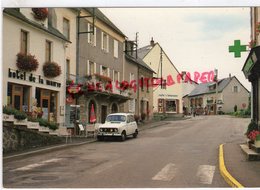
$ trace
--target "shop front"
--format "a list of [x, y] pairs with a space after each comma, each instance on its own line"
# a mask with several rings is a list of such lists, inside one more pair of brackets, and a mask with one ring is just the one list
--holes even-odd
[[260, 46], [259, 46], [252, 48], [247, 58], [242, 70], [245, 76], [251, 83], [252, 88], [251, 97], [252, 97], [251, 100], [252, 118], [259, 126], [260, 124]]
[[175, 113], [173, 114], [179, 113], [179, 100], [177, 99], [158, 99], [158, 113]]
[[40, 113], [41, 118], [48, 120], [50, 122], [60, 123], [63, 121], [59, 117], [64, 114], [60, 111], [64, 105], [60, 104], [59, 99], [62, 92], [61, 83], [55, 80], [51, 79], [38, 75], [33, 74], [28, 72], [22, 72], [18, 70], [9, 69], [8, 79], [7, 79], [5, 84], [6, 90], [4, 90], [3, 99], [3, 105], [9, 106], [21, 111], [31, 114], [34, 112]]

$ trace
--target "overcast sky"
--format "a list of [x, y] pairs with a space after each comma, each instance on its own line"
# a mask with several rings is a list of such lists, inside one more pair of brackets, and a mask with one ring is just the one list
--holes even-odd
[[[159, 43], [170, 59], [180, 72], [185, 70], [191, 73], [195, 71], [204, 72], [218, 69], [219, 78], [228, 77], [229, 73], [236, 76], [247, 89], [251, 90], [251, 85], [245, 78], [241, 70], [249, 52], [243, 52], [241, 58], [234, 58], [234, 54], [228, 52], [228, 47], [234, 43], [234, 40], [241, 40], [242, 45], [247, 45], [250, 40], [250, 10], [249, 6], [260, 6], [260, 1], [252, 0], [248, 1], [242, 0], [180, 0], [170, 1], [172, 0], [128, 0], [124, 1], [118, 0], [90, 0], [86, 1], [76, 0], [47, 0], [43, 1], [27, 0], [2, 0], [1, 2], [3, 7], [35, 7], [39, 6], [44, 7], [122, 7], [120, 8], [101, 8], [101, 11], [131, 40], [135, 39], [135, 33], [138, 32], [139, 39], [138, 43], [140, 48], [149, 44], [152, 36], [154, 41]], [[131, 7], [146, 7], [148, 6], [152, 8], [128, 8]], [[158, 8], [162, 7], [183, 7], [181, 8]], [[183, 8], [192, 6], [194, 8]], [[221, 7], [223, 8], [216, 8], [213, 6]], [[241, 6], [235, 8], [231, 6]], [[245, 8], [240, 8], [244, 6], [248, 6]]]
[[148, 45], [152, 36], [154, 41], [159, 43], [168, 56], [179, 71], [187, 71], [191, 73], [195, 71], [202, 72], [218, 69], [219, 78], [223, 78], [228, 77], [229, 73], [236, 76], [247, 89], [251, 91], [251, 85], [245, 78], [241, 70], [244, 64], [246, 58], [249, 52], [243, 52], [241, 58], [235, 58], [233, 53], [228, 53], [228, 46], [233, 45], [234, 40], [241, 40], [241, 44], [248, 45], [250, 38], [250, 8], [102, 8], [101, 10], [127, 37], [131, 40], [135, 39], [136, 32], [138, 32], [138, 40], [139, 48]]

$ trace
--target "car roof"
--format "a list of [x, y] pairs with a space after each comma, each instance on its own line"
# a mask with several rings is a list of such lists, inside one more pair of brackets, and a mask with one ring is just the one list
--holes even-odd
[[113, 113], [108, 115], [126, 115], [124, 116], [130, 115], [134, 115], [131, 113]]

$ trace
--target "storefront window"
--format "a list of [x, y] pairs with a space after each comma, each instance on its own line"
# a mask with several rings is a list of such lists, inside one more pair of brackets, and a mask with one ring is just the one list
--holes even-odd
[[176, 101], [174, 100], [166, 100], [166, 112], [176, 112], [177, 111], [176, 106]]
[[30, 91], [30, 87], [20, 85], [16, 84], [8, 83], [7, 100], [7, 105], [12, 107], [18, 110], [28, 112], [29, 110]]
[[47, 120], [51, 122], [56, 122], [57, 120], [57, 92], [55, 92], [48, 90], [44, 89], [36, 88], [36, 95], [37, 103], [37, 107], [41, 107], [43, 113], [42, 118]]

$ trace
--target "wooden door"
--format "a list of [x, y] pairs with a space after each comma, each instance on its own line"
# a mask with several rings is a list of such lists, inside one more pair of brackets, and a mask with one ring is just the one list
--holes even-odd
[[50, 105], [50, 91], [48, 90], [41, 90], [41, 106], [43, 113], [42, 119], [43, 117], [43, 119], [47, 119], [49, 121]]
[[22, 111], [23, 99], [23, 86], [17, 85], [12, 85], [12, 107], [18, 110]]

